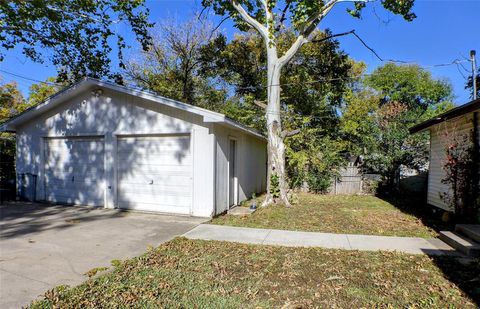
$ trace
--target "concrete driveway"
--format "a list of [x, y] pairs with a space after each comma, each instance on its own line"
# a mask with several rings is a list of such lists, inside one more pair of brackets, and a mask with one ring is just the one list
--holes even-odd
[[86, 272], [97, 267], [110, 266], [113, 259], [127, 259], [144, 253], [148, 246], [156, 246], [188, 231], [196, 226], [204, 220], [186, 217], [170, 216], [119, 211], [86, 207], [48, 206], [39, 204], [12, 203], [0, 206], [0, 308], [19, 308], [26, 305], [49, 289], [61, 284], [76, 285], [87, 279]]

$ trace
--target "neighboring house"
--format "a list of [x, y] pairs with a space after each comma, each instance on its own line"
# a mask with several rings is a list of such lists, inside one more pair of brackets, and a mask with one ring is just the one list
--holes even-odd
[[[444, 179], [446, 175], [443, 167], [446, 159], [446, 148], [453, 136], [459, 137], [467, 135], [475, 148], [477, 167], [478, 168], [480, 137], [480, 98], [448, 111], [434, 118], [419, 124], [410, 129], [410, 133], [415, 133], [428, 130], [430, 133], [430, 159], [428, 179], [428, 191], [427, 202], [432, 205], [450, 211], [452, 210], [440, 196], [446, 192], [451, 192], [449, 185], [442, 183], [442, 179]], [[480, 177], [480, 170], [477, 171]]]
[[36, 199], [61, 204], [76, 204], [131, 209], [207, 217], [221, 213], [256, 193], [266, 191], [266, 138], [257, 132], [229, 119], [224, 115], [142, 91], [94, 79], [86, 79], [58, 93], [39, 105], [32, 108], [3, 124], [2, 131], [15, 132], [17, 139], [16, 170], [20, 180], [29, 178], [24, 175], [36, 175]]

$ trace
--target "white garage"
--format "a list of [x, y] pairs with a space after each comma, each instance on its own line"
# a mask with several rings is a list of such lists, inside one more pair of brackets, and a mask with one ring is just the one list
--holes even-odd
[[36, 193], [36, 200], [65, 205], [83, 205], [208, 217], [221, 213], [251, 196], [266, 190], [266, 140], [262, 135], [231, 120], [221, 114], [155, 95], [147, 92], [93, 79], [86, 79], [60, 92], [41, 104], [28, 110], [7, 122], [1, 127], [2, 131], [15, 132], [17, 137], [17, 156], [16, 165], [19, 182], [18, 187], [23, 186], [21, 174], [35, 175], [38, 181], [27, 183]]

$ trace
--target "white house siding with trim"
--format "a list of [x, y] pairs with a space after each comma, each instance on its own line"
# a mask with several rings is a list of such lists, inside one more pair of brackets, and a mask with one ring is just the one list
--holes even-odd
[[[190, 215], [205, 217], [211, 216], [215, 213], [214, 183], [215, 165], [213, 123], [204, 122], [201, 116], [146, 100], [139, 97], [104, 88], [102, 96], [96, 97], [89, 91], [85, 91], [63, 103], [16, 128], [17, 138], [17, 173], [32, 173], [38, 175], [36, 196], [38, 200], [49, 199], [45, 173], [66, 173], [70, 178], [70, 173], [78, 172], [79, 166], [91, 164], [95, 156], [104, 156], [103, 171], [98, 167], [99, 172], [95, 178], [90, 174], [84, 176], [90, 178], [85, 184], [94, 183], [89, 189], [103, 191], [103, 206], [113, 209], [117, 204], [118, 187], [117, 182], [118, 172], [117, 167], [129, 166], [133, 170], [140, 170], [139, 166], [145, 162], [137, 162], [141, 157], [133, 155], [118, 160], [117, 149], [118, 141], [125, 137], [138, 136], [161, 137], [188, 136], [190, 148], [182, 149], [177, 147], [175, 151], [179, 151], [178, 156], [191, 155], [191, 189], [184, 197], [191, 195]], [[46, 158], [46, 147], [51, 138], [56, 138], [60, 148], [82, 149], [76, 144], [74, 137], [92, 138], [104, 142], [104, 147], [96, 147], [88, 155], [77, 155], [74, 162], [67, 163], [55, 158]], [[69, 202], [76, 204], [100, 204], [95, 200], [89, 201], [88, 190], [83, 197], [71, 196]], [[46, 159], [52, 161], [50, 170], [45, 166]], [[175, 206], [177, 202], [169, 202], [165, 204]], [[170, 166], [171, 172], [180, 167]], [[82, 151], [68, 150], [80, 154]], [[166, 212], [176, 212], [174, 208]], [[51, 171], [55, 167], [59, 171]], [[172, 188], [173, 192], [180, 188]], [[60, 139], [69, 136], [67, 140]], [[151, 197], [145, 197], [149, 202]]]
[[229, 183], [224, 180], [229, 178], [229, 141], [234, 138], [237, 142], [237, 158], [236, 165], [243, 167], [237, 171], [238, 181], [238, 203], [251, 197], [253, 193], [265, 192], [266, 188], [267, 155], [266, 150], [266, 141], [256, 137], [231, 129], [219, 125], [215, 125], [216, 147], [216, 204], [217, 206], [216, 213], [220, 214], [228, 209], [229, 195]]
[[448, 138], [444, 135], [447, 133], [450, 137], [453, 133], [458, 136], [471, 135], [473, 128], [473, 119], [474, 113], [469, 113], [464, 115], [439, 123], [430, 127], [430, 161], [428, 181], [428, 191], [427, 202], [431, 205], [447, 210], [452, 210], [442, 199], [439, 195], [445, 192], [451, 192], [451, 188], [447, 184], [443, 184], [441, 180], [445, 178], [446, 174], [443, 167], [446, 157], [446, 150]]

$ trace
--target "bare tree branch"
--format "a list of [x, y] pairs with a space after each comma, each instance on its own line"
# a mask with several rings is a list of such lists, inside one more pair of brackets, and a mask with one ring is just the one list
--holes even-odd
[[267, 105], [264, 103], [260, 101], [256, 100], [254, 100], [254, 104], [264, 109], [267, 109]]
[[384, 60], [384, 59], [380, 57], [374, 49], [368, 46], [362, 38], [355, 33], [355, 31], [352, 32], [352, 33], [360, 42], [376, 56], [379, 60], [383, 62]]
[[277, 31], [281, 30], [281, 28], [286, 19], [286, 14], [291, 4], [291, 1], [289, 0], [287, 0], [284, 9], [282, 10], [281, 19], [280, 17], [279, 23], [276, 28], [275, 31]]
[[350, 34], [355, 34], [355, 30], [351, 30], [351, 31], [341, 33], [327, 36], [323, 38], [319, 39], [313, 39], [309, 42], [316, 43], [320, 43], [336, 37], [344, 36]]
[[294, 129], [296, 130], [286, 131], [282, 131], [281, 136], [282, 134], [282, 138], [290, 137], [296, 135], [300, 133], [302, 131], [299, 129]]
[[[289, 62], [299, 49], [304, 44], [310, 41], [309, 37], [316, 28], [321, 20], [330, 12], [337, 3], [346, 2], [368, 2], [373, 0], [331, 0], [326, 3], [322, 10], [313, 16], [306, 22], [306, 26], [302, 32], [299, 35], [296, 40], [289, 49], [279, 60], [281, 66], [282, 66]], [[352, 32], [354, 35], [356, 33]]]
[[209, 38], [208, 41], [210, 41], [214, 34], [222, 24], [224, 22], [228, 19], [230, 18], [230, 16], [226, 16], [226, 17], [222, 19], [216, 27], [212, 30]]

